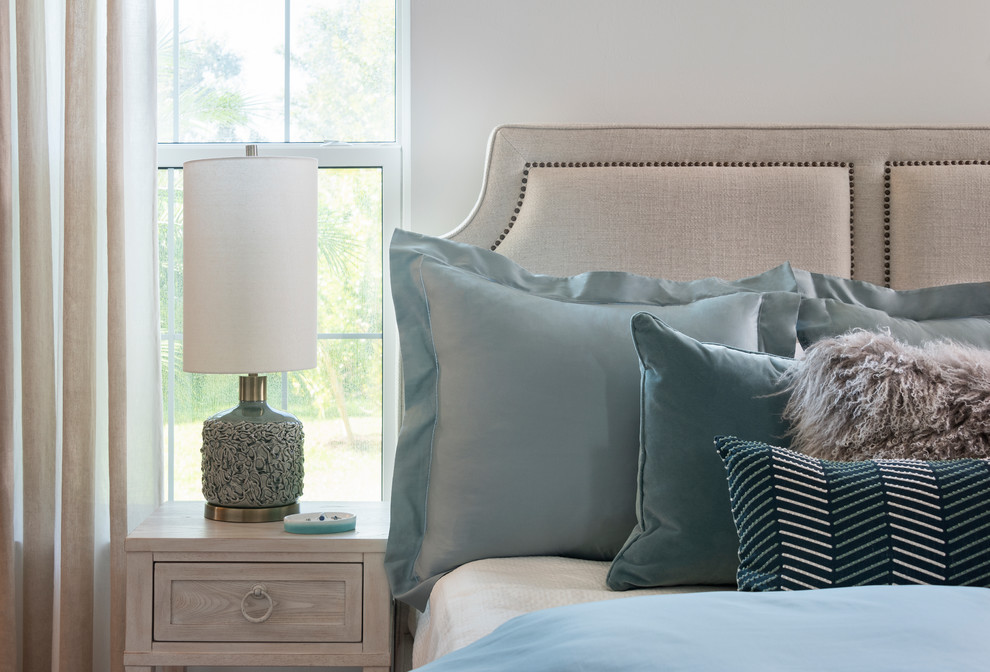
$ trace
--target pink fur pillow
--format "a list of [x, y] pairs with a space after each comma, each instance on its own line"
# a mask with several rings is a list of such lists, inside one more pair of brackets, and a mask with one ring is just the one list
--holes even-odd
[[887, 334], [859, 330], [813, 343], [786, 375], [791, 395], [783, 415], [791, 424], [791, 448], [822, 459], [850, 461], [878, 458], [947, 459], [990, 456], [990, 351], [946, 341], [934, 341], [920, 347], [903, 344]]

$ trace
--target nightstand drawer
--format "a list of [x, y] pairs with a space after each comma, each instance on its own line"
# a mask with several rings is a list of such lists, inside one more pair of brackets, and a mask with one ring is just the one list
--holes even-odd
[[363, 566], [357, 563], [263, 563], [159, 562], [154, 565], [154, 641], [263, 642], [360, 642], [362, 638], [362, 618]]

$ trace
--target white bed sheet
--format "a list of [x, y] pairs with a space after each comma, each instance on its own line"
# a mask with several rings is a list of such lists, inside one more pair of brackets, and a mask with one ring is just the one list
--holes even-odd
[[652, 594], [671, 594], [731, 589], [723, 586], [682, 586], [617, 592], [607, 589], [605, 579], [610, 563], [557, 557], [514, 557], [479, 560], [457, 568], [440, 579], [433, 589], [426, 612], [417, 616], [414, 626], [413, 668], [418, 667], [487, 635], [503, 623], [518, 615], [555, 606]]

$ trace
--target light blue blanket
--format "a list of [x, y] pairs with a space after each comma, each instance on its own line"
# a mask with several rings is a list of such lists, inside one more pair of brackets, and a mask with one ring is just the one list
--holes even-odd
[[424, 672], [582, 672], [634, 671], [751, 672], [885, 672], [961, 672], [990, 670], [990, 589], [928, 586], [872, 586], [791, 592], [746, 593], [724, 592], [634, 597], [548, 609], [519, 616], [473, 644], [418, 669]]

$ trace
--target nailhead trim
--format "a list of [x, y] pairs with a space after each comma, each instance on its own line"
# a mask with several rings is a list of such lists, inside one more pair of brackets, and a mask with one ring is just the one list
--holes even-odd
[[883, 243], [884, 265], [884, 285], [889, 288], [891, 283], [891, 238], [890, 231], [891, 201], [890, 197], [891, 193], [891, 169], [893, 165], [908, 165], [909, 162], [898, 162], [894, 163], [887, 161], [884, 168], [883, 214]]
[[532, 164], [526, 163], [523, 172], [523, 176], [521, 181], [520, 192], [518, 196], [516, 206], [505, 228], [498, 238], [489, 248], [494, 252], [501, 243], [510, 232], [516, 221], [524, 200], [528, 181], [529, 170]]
[[[740, 162], [736, 161], [700, 162], [679, 162], [654, 161], [650, 162], [527, 162], [524, 167], [520, 190], [514, 210], [502, 232], [490, 247], [492, 251], [496, 250], [513, 228], [524, 202], [530, 169], [535, 168], [576, 168], [599, 167], [635, 167], [639, 168], [662, 167], [717, 167], [734, 168], [777, 167], [835, 167], [848, 168], [849, 180], [850, 215], [851, 275], [855, 277], [855, 246], [854, 209], [855, 201], [854, 164], [850, 162], [822, 161], [798, 162]], [[886, 271], [889, 286], [889, 243], [888, 243]], [[885, 230], [885, 236], [889, 239], [889, 232]], [[885, 229], [889, 228], [885, 221]]]
[[883, 225], [884, 249], [884, 278], [885, 286], [890, 287], [891, 279], [891, 186], [891, 175], [893, 167], [944, 166], [985, 166], [990, 165], [990, 160], [980, 160], [971, 159], [967, 160], [945, 160], [925, 161], [921, 160], [907, 161], [885, 161], [884, 176], [884, 197], [883, 202], [884, 214]]

